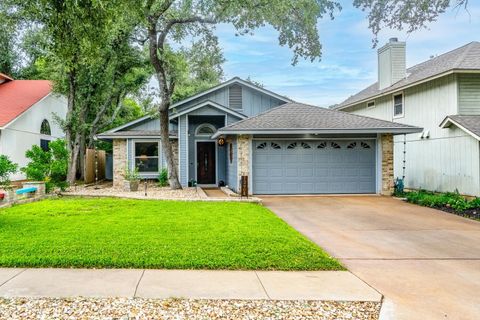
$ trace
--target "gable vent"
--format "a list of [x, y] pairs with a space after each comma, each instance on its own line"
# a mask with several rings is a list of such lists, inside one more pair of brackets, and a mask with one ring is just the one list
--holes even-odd
[[229, 87], [229, 107], [231, 108], [238, 109], [242, 109], [242, 87], [239, 85], [233, 85]]

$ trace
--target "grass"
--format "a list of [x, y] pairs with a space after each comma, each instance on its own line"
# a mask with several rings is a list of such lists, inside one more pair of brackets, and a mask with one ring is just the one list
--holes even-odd
[[257, 204], [225, 202], [190, 202], [89, 198], [62, 198], [31, 203], [0, 210], [0, 266], [11, 267], [76, 267], [99, 268], [157, 268], [180, 269], [305, 270], [343, 270], [342, 266], [334, 259], [267, 209]]

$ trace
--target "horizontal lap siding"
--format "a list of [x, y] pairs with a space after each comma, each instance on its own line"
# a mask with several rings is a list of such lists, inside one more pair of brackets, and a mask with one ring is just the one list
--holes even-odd
[[464, 74], [459, 76], [459, 114], [468, 115], [480, 115], [480, 75], [474, 74]]

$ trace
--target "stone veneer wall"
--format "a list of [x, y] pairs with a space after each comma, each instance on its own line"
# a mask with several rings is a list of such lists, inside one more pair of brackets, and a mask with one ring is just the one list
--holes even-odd
[[382, 166], [382, 188], [381, 193], [384, 195], [392, 195], [394, 190], [394, 166], [393, 143], [393, 134], [383, 134], [381, 137]]
[[[249, 176], [249, 180], [251, 180], [250, 167], [250, 152], [251, 152], [250, 148], [252, 137], [249, 135], [239, 135], [237, 139], [237, 167], [238, 181], [240, 181], [241, 176]], [[251, 191], [249, 188], [249, 194]], [[251, 183], [251, 181], [248, 182]]]
[[125, 139], [114, 139], [113, 142], [113, 187], [123, 188], [124, 180], [124, 174], [127, 167], [127, 144]]

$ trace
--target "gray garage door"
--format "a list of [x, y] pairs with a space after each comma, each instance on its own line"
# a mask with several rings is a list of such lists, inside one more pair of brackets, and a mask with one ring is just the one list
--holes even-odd
[[323, 141], [303, 140], [276, 141], [268, 140], [255, 140], [253, 144], [253, 193], [258, 194], [307, 194], [350, 193], [375, 193], [375, 140], [327, 140]]

